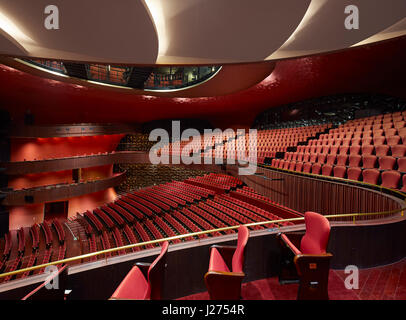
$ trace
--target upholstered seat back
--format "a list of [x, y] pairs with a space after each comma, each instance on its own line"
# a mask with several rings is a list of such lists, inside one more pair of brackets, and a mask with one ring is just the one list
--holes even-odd
[[238, 238], [237, 247], [233, 255], [232, 262], [232, 272], [239, 272], [237, 273], [243, 272], [244, 258], [244, 252], [249, 236], [249, 231], [247, 227], [245, 226], [240, 226], [238, 230]]
[[148, 270], [148, 281], [150, 288], [150, 298], [153, 300], [160, 300], [161, 296], [163, 277], [166, 261], [166, 257], [164, 258], [168, 250], [169, 242], [165, 241], [162, 245], [161, 252], [160, 254], [154, 261], [150, 266]]
[[330, 232], [330, 224], [328, 220], [323, 216], [314, 212], [306, 212], [305, 215], [306, 232], [301, 241], [300, 251], [304, 254], [325, 254], [329, 238]]
[[160, 265], [165, 263], [165, 260], [161, 258], [166, 254], [169, 245], [168, 241], [165, 241], [162, 246], [160, 255], [158, 256], [150, 266], [148, 270], [148, 281], [150, 284], [151, 280], [151, 279], [154, 275], [155, 270], [160, 270]]
[[134, 266], [120, 284], [112, 296], [113, 299], [135, 299], [139, 300], [146, 299], [159, 299], [161, 294], [163, 270], [166, 262], [163, 258], [167, 251], [169, 243], [165, 241], [162, 246], [160, 254], [148, 268], [147, 279], [144, 275], [142, 271], [138, 266]]

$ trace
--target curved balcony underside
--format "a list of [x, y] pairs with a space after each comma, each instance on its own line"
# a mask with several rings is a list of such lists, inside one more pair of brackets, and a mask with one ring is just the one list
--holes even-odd
[[119, 163], [149, 163], [148, 153], [141, 151], [121, 151], [119, 152], [109, 153], [90, 155], [78, 156], [66, 158], [60, 158], [43, 160], [10, 162], [0, 164], [0, 167], [5, 168], [5, 174], [10, 175], [14, 175], [33, 174], [45, 172], [52, 172], [68, 170], [101, 166]]
[[64, 137], [91, 136], [104, 135], [127, 134], [136, 132], [138, 128], [134, 125], [116, 124], [77, 124], [73, 125], [44, 126], [27, 125], [11, 127], [9, 136], [13, 138], [41, 138]]
[[114, 187], [124, 182], [125, 178], [125, 172], [124, 172], [105, 179], [80, 183], [66, 184], [62, 184], [26, 189], [11, 191], [5, 193], [5, 198], [2, 203], [2, 205], [9, 206], [16, 206], [62, 200], [80, 196], [87, 194], [105, 190], [111, 187]]

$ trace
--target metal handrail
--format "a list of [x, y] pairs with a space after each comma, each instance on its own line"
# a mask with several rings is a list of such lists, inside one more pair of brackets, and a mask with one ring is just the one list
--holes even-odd
[[[138, 247], [151, 244], [155, 244], [163, 242], [206, 234], [223, 231], [231, 230], [239, 228], [240, 225], [220, 228], [191, 233], [159, 239], [117, 247], [77, 256], [72, 257], [56, 261], [17, 270], [0, 274], [0, 278], [11, 276], [25, 272], [32, 271], [53, 265], [57, 265], [89, 258], [100, 255]], [[400, 212], [403, 217], [406, 207], [401, 208], [389, 211], [369, 213], [355, 213], [345, 214], [325, 215], [326, 218], [331, 219], [346, 217], [353, 217], [353, 222], [355, 222], [355, 218], [358, 217], [376, 215], [391, 215]], [[247, 227], [270, 224], [273, 223], [278, 224], [278, 228], [280, 223], [285, 222], [302, 221], [305, 217], [297, 217], [299, 218], [294, 218], [275, 220], [256, 222], [242, 225]]]

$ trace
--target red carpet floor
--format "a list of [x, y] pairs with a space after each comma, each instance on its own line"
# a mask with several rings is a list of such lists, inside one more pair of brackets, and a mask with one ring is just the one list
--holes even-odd
[[[344, 274], [344, 270], [331, 270], [329, 277], [329, 296], [331, 300], [406, 300], [406, 258], [399, 262], [389, 265], [368, 269], [359, 269], [359, 289], [347, 290], [344, 285], [344, 281], [348, 274]], [[242, 285], [242, 296], [244, 300], [295, 300], [298, 288], [297, 284], [280, 285], [276, 276], [272, 278], [264, 279], [246, 283]], [[202, 292], [181, 298], [181, 300], [209, 300], [208, 292]]]

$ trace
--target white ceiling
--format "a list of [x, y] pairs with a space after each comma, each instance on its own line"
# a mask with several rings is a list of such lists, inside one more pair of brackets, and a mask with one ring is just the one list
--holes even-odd
[[[21, 56], [106, 63], [149, 64], [218, 64], [252, 62], [290, 58], [338, 50], [388, 39], [406, 34], [406, 0], [214, 0], [122, 0], [118, 1], [104, 0], [53, 0], [52, 4], [59, 8], [60, 30], [46, 30], [44, 26], [44, 8], [50, 4], [50, 0], [0, 0], [0, 54], [15, 56]], [[360, 14], [360, 30], [348, 30], [344, 28], [345, 8], [349, 4], [358, 6]]]

